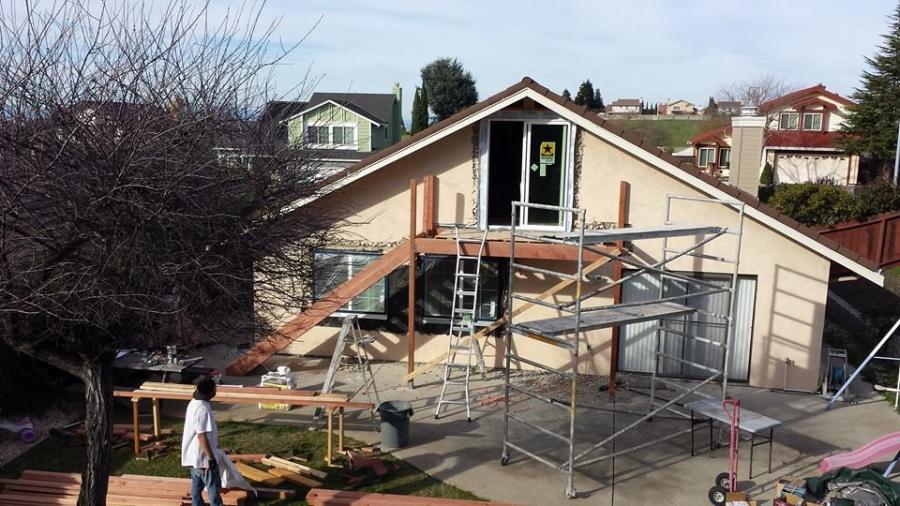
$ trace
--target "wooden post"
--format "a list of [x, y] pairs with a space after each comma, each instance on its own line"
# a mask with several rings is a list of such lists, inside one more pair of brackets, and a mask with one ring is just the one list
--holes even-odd
[[344, 408], [338, 408], [338, 452], [343, 454], [344, 446]]
[[152, 401], [153, 432], [155, 438], [160, 438], [160, 404], [159, 399], [154, 398]]
[[140, 454], [140, 434], [139, 411], [139, 398], [131, 398], [132, 404], [133, 428], [133, 437], [134, 455], [137, 456]]
[[428, 237], [433, 237], [436, 231], [435, 200], [435, 175], [427, 175], [424, 179], [423, 212], [423, 233]]
[[333, 418], [334, 410], [331, 406], [326, 408], [327, 414], [327, 449], [325, 459], [326, 465], [330, 466], [332, 464], [333, 446]]
[[[615, 395], [616, 391], [616, 380], [619, 342], [621, 331], [620, 325], [612, 328], [612, 337], [610, 357], [610, 369], [608, 390], [610, 395]], [[626, 228], [628, 220], [628, 208], [630, 185], [625, 181], [620, 181], [617, 224], [617, 228]], [[623, 264], [619, 261], [614, 261], [614, 268], [613, 281], [617, 281], [621, 279], [623, 275]], [[622, 284], [613, 287], [613, 304], [621, 303], [622, 295]], [[624, 241], [617, 241], [616, 245], [621, 254], [624, 245]]]
[[[408, 350], [407, 373], [413, 373], [415, 364], [415, 318], [416, 296], [415, 278], [416, 274], [416, 247], [415, 243], [416, 233], [417, 181], [413, 178], [410, 182], [410, 200], [409, 246], [408, 281], [408, 330], [407, 334], [408, 344]], [[409, 386], [414, 387], [412, 378], [409, 382]]]
[[887, 228], [887, 216], [882, 216], [880, 222], [877, 234], [876, 247], [877, 248], [875, 262], [880, 267], [882, 267], [884, 262], [884, 250], [885, 248]]

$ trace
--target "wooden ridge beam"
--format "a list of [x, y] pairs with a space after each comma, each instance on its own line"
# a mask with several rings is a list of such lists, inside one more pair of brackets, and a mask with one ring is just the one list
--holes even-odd
[[344, 305], [399, 267], [408, 263], [409, 241], [404, 241], [369, 264], [360, 272], [351, 279], [341, 284], [328, 294], [280, 327], [277, 332], [258, 342], [245, 354], [229, 364], [226, 368], [226, 375], [242, 376], [247, 374], [302, 335], [330, 316]]

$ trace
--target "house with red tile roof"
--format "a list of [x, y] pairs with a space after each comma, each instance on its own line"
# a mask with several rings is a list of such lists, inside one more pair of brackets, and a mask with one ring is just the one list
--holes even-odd
[[[772, 166], [776, 183], [797, 183], [829, 180], [841, 185], [850, 186], [858, 183], [859, 157], [845, 152], [840, 148], [839, 141], [845, 134], [840, 129], [849, 110], [854, 104], [851, 100], [828, 90], [821, 84], [796, 91], [761, 104], [758, 109], [759, 114], [766, 118], [760, 173], [766, 162]], [[732, 156], [732, 125], [700, 133], [688, 141], [693, 146], [695, 162], [700, 168], [728, 177]]]

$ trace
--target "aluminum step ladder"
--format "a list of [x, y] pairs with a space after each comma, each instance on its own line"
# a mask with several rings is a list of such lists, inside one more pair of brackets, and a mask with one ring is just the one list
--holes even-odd
[[[321, 390], [322, 394], [332, 393], [337, 372], [348, 347], [353, 349], [356, 367], [363, 384], [349, 396], [351, 401], [361, 393], [365, 393], [370, 403], [377, 405], [380, 401], [374, 375], [370, 363], [370, 356], [367, 347], [374, 342], [374, 337], [362, 333], [357, 315], [351, 315], [345, 317], [337, 340], [329, 367]], [[318, 420], [324, 416], [325, 412], [324, 408], [317, 408], [314, 417], [315, 426], [318, 427]], [[374, 411], [372, 417], [375, 422]]]
[[[482, 378], [486, 378], [484, 361], [478, 341], [474, 339], [479, 300], [478, 293], [480, 278], [481, 261], [487, 236], [486, 229], [478, 240], [461, 238], [458, 226], [454, 230], [457, 250], [454, 279], [454, 289], [449, 330], [448, 349], [442, 388], [435, 414], [436, 419], [440, 416], [442, 408], [449, 404], [466, 405], [467, 420], [471, 421], [469, 386], [473, 355], [476, 359]], [[463, 387], [464, 397], [460, 400], [447, 400], [448, 386]], [[463, 244], [478, 244], [478, 255], [466, 255]]]

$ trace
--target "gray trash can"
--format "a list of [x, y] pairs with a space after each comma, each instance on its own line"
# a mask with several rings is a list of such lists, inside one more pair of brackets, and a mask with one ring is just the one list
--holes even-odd
[[382, 447], [387, 448], [399, 448], [406, 447], [409, 442], [409, 430], [410, 418], [414, 412], [410, 402], [404, 401], [383, 401], [376, 407], [376, 411], [380, 414], [381, 420], [380, 428], [381, 434]]

